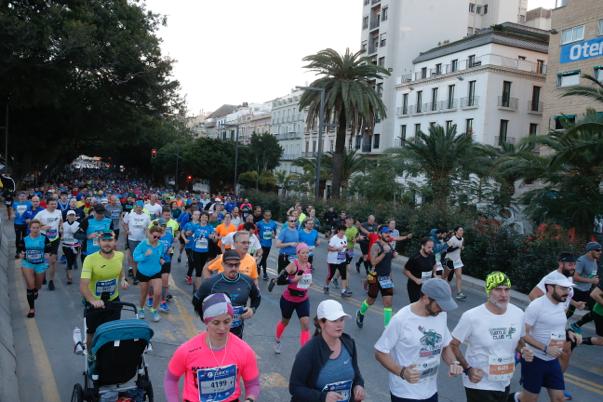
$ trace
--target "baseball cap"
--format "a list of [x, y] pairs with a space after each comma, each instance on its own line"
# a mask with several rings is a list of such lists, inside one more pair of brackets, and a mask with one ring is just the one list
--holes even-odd
[[100, 236], [100, 240], [113, 240], [115, 237], [114, 232], [110, 230], [106, 230], [102, 232]]
[[586, 252], [588, 252], [596, 250], [602, 250], [602, 247], [600, 243], [594, 241], [592, 242], [587, 243], [586, 248]]
[[140, 207], [144, 207], [144, 201], [140, 200], [138, 200], [135, 202], [135, 206]]
[[434, 278], [434, 279], [425, 280], [422, 284], [421, 292], [426, 295], [430, 298], [437, 302], [441, 309], [446, 312], [456, 309], [458, 307], [457, 303], [453, 300], [451, 292], [450, 287], [447, 282], [441, 279]]
[[330, 299], [322, 301], [318, 306], [317, 309], [317, 319], [326, 319], [329, 321], [335, 321], [343, 317], [350, 318], [351, 316], [345, 313], [341, 304], [335, 300]]
[[379, 228], [379, 232], [380, 234], [384, 234], [391, 233], [392, 232], [390, 228], [387, 226], [382, 226]]
[[77, 215], [75, 211], [73, 210], [68, 210], [68, 212], [66, 214], [67, 216], [72, 215]]
[[94, 206], [94, 209], [95, 213], [100, 213], [104, 214], [106, 211], [105, 207], [103, 205], [99, 204], [98, 204]]
[[546, 276], [543, 283], [546, 285], [555, 285], [565, 287], [573, 287], [575, 286], [573, 282], [571, 281], [565, 276], [559, 272], [556, 271]]
[[573, 253], [569, 252], [561, 252], [558, 257], [558, 262], [576, 262], [576, 257]]
[[229, 249], [230, 250], [225, 250], [225, 251], [222, 258], [223, 261], [240, 261], [241, 259], [239, 254], [235, 250]]

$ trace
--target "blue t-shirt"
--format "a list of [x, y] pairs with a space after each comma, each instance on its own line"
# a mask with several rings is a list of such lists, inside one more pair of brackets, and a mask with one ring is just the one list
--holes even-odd
[[310, 248], [310, 255], [312, 255], [315, 246], [319, 235], [318, 230], [314, 229], [309, 233], [302, 229], [303, 230], [299, 230], [299, 241], [307, 244]]
[[195, 231], [193, 235], [193, 240], [191, 241], [192, 245], [192, 251], [200, 253], [205, 253], [209, 251], [209, 244], [212, 240], [208, 237], [216, 230], [211, 225], [201, 226], [199, 225]]
[[188, 212], [183, 212], [178, 216], [177, 221], [178, 222], [180, 227], [183, 228], [191, 219], [191, 214]]
[[342, 344], [340, 355], [335, 359], [329, 359], [325, 364], [320, 371], [316, 381], [316, 389], [322, 391], [335, 391], [343, 394], [345, 399], [342, 401], [349, 401], [351, 394], [353, 381], [355, 377], [355, 372], [353, 367], [352, 358], [346, 348]]
[[31, 201], [25, 200], [27, 201], [15, 201], [13, 204], [13, 210], [15, 211], [15, 215], [14, 224], [17, 225], [25, 225], [26, 223], [25, 218], [26, 220], [25, 215], [28, 209], [31, 209]]
[[[93, 233], [100, 233], [111, 229], [112, 221], [110, 218], [105, 217], [101, 220], [97, 220], [96, 218], [92, 218], [88, 219], [88, 227], [86, 233], [87, 236]], [[100, 246], [97, 237], [92, 239], [87, 239], [86, 255], [91, 254], [100, 250]]]
[[258, 231], [260, 243], [262, 247], [272, 247], [272, 240], [275, 236], [277, 229], [277, 223], [271, 219], [268, 223], [264, 220], [261, 220], [256, 224]]
[[[283, 243], [289, 243], [293, 242], [298, 243], [299, 241], [299, 232], [295, 229], [291, 229], [284, 225], [277, 238]], [[279, 254], [284, 254], [288, 256], [292, 256], [296, 255], [296, 246], [288, 246], [281, 249]]]
[[35, 267], [41, 268], [42, 267], [48, 267], [48, 263], [45, 257], [45, 251], [47, 242], [48, 243], [47, 239], [44, 235], [40, 235], [35, 238], [28, 236], [24, 238], [24, 248], [25, 257], [21, 263], [23, 267], [32, 269]]
[[171, 262], [172, 255], [171, 251], [173, 242], [174, 241], [174, 237], [171, 231], [166, 230], [164, 235], [159, 240], [163, 246], [163, 254], [162, 256], [166, 263], [167, 262]]
[[[135, 249], [133, 253], [133, 258], [138, 264], [138, 272], [139, 272], [148, 277], [154, 276], [161, 271], [161, 265], [160, 260], [162, 257], [164, 251], [164, 247], [162, 243], [158, 243], [154, 248], [147, 239], [141, 241]], [[152, 252], [149, 256], [145, 255], [149, 248]]]
[[[200, 223], [195, 223], [191, 221], [191, 222], [186, 223], [183, 230], [184, 230], [186, 239], [189, 240], [185, 245], [185, 249], [192, 249], [194, 244], [194, 234], [196, 230], [200, 227]], [[193, 233], [190, 236], [185, 233], [189, 231]]]

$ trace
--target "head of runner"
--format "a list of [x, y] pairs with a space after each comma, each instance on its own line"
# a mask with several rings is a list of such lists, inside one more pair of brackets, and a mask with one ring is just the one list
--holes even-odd
[[422, 295], [418, 302], [423, 309], [426, 316], [436, 316], [442, 312], [442, 311], [447, 312], [451, 311], [457, 308], [458, 306], [452, 297], [450, 287], [447, 282], [441, 279], [430, 279], [423, 282], [421, 290]]
[[498, 271], [496, 271], [491, 273], [486, 277], [485, 286], [488, 302], [490, 303], [498, 309], [502, 310], [506, 310], [510, 299], [511, 282], [507, 275]]
[[568, 277], [573, 277], [575, 272], [576, 264], [576, 257], [573, 253], [569, 252], [561, 252], [558, 257], [558, 264], [559, 264], [558, 268], [562, 274]]
[[241, 258], [238, 252], [234, 250], [230, 249], [231, 250], [225, 250], [222, 259], [223, 275], [227, 278], [232, 280], [236, 279], [239, 274], [239, 270], [240, 266]]
[[547, 295], [557, 303], [565, 303], [568, 297], [570, 292], [570, 288], [574, 287], [574, 283], [568, 278], [562, 274], [558, 273], [553, 273], [547, 277], [544, 284], [547, 291]]
[[100, 250], [102, 254], [109, 255], [113, 253], [115, 246], [115, 236], [113, 231], [108, 230], [103, 232], [102, 232], [99, 238], [99, 242]]

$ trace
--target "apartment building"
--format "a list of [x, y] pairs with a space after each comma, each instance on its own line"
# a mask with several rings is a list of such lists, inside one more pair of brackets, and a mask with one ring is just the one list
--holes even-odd
[[413, 72], [400, 76], [395, 87], [397, 107], [395, 116], [396, 126], [394, 130], [398, 146], [404, 146], [405, 141], [415, 136], [418, 131], [427, 132], [431, 125], [451, 126], [456, 125], [458, 133], [468, 132], [472, 134], [476, 142], [491, 145], [518, 142], [522, 137], [537, 133], [542, 122], [543, 106], [541, 92], [545, 82], [548, 44], [548, 32], [514, 23], [505, 23], [489, 28], [481, 29], [479, 33], [423, 52], [414, 59]]
[[369, 57], [373, 63], [383, 66], [389, 70], [392, 75], [374, 83], [376, 90], [380, 93], [388, 112], [388, 117], [377, 123], [372, 135], [365, 134], [355, 139], [356, 147], [364, 153], [379, 153], [386, 149], [399, 144], [395, 130], [396, 123], [395, 108], [397, 92], [396, 81], [400, 76], [414, 73], [413, 61], [421, 51], [458, 40], [489, 27], [506, 21], [523, 23], [526, 19], [527, 0], [363, 0], [361, 48], [365, 56]]
[[549, 50], [549, 64], [546, 83], [543, 92], [544, 106], [545, 108], [543, 134], [552, 129], [563, 127], [563, 120], [573, 122], [589, 108], [595, 108], [599, 111], [603, 111], [603, 107], [584, 97], [573, 97], [561, 98], [564, 89], [577, 85], [592, 85], [582, 75], [591, 75], [603, 83], [603, 0], [564, 0], [557, 3], [558, 7], [552, 10], [552, 29]]
[[235, 108], [232, 112], [216, 118], [216, 123], [215, 128], [218, 139], [234, 141], [237, 137], [237, 128], [238, 130], [238, 142], [244, 144], [248, 144], [253, 132], [253, 127], [255, 123], [251, 123], [255, 118], [263, 119], [268, 119], [271, 115], [272, 102], [256, 103], [251, 104], [246, 102]]

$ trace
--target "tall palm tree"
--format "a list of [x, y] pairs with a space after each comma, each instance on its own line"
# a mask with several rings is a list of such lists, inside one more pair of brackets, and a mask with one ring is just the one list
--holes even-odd
[[[361, 130], [367, 130], [371, 133], [377, 119], [382, 119], [386, 117], [386, 108], [379, 95], [374, 88], [375, 81], [380, 80], [389, 75], [389, 71], [383, 67], [374, 64], [366, 57], [362, 57], [362, 52], [351, 53], [349, 49], [342, 55], [332, 49], [324, 49], [315, 54], [304, 57], [304, 61], [309, 63], [304, 67], [320, 76], [309, 85], [316, 88], [325, 88], [325, 124], [336, 124], [336, 141], [332, 167], [332, 196], [339, 199], [342, 182], [342, 172], [347, 130], [351, 129], [352, 136]], [[308, 113], [307, 122], [308, 127], [315, 127], [320, 111], [320, 93], [316, 91], [306, 90], [300, 98], [300, 111], [307, 108]]]
[[582, 96], [587, 97], [599, 102], [603, 103], [603, 84], [596, 78], [590, 75], [586, 74], [581, 76], [590, 82], [594, 85], [580, 85], [567, 88], [561, 96], [563, 97], [574, 96]]
[[[344, 149], [340, 173], [341, 173], [341, 186], [346, 192], [349, 187], [351, 178], [353, 174], [364, 170], [367, 166], [366, 162], [367, 162], [366, 158], [359, 154], [356, 150], [348, 151]], [[322, 164], [326, 167], [327, 171], [333, 171], [334, 168], [335, 152], [328, 152], [322, 160]]]

